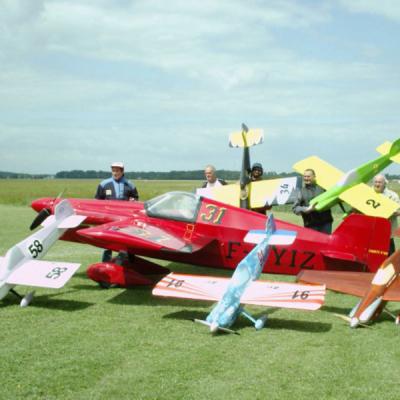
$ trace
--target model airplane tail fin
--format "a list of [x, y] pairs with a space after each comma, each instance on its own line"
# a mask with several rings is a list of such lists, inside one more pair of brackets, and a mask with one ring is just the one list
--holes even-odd
[[54, 215], [51, 215], [45, 219], [42, 223], [43, 228], [51, 224], [55, 221], [59, 222], [58, 223], [57, 227], [61, 229], [67, 229], [74, 228], [80, 225], [86, 217], [84, 216], [76, 215], [75, 212], [70, 203], [66, 198], [59, 203], [55, 207]]
[[388, 141], [385, 142], [379, 146], [378, 146], [376, 150], [380, 153], [384, 155], [388, 154], [392, 162], [400, 163], [400, 138], [398, 139], [392, 143]]
[[[338, 261], [345, 267], [346, 261], [350, 266], [354, 263], [367, 268], [369, 272], [373, 272], [377, 270], [387, 256], [390, 242], [390, 230], [391, 232], [390, 222], [386, 219], [358, 214], [350, 214], [339, 226], [331, 236], [331, 240], [335, 245], [338, 250], [333, 251], [325, 250], [321, 252], [328, 260], [328, 265], [330, 259], [332, 269], [339, 269]], [[349, 249], [348, 253], [345, 249]]]

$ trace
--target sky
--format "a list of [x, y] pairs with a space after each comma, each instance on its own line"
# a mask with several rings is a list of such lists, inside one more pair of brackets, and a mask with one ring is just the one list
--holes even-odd
[[[229, 133], [239, 130], [243, 121], [250, 127], [264, 129], [264, 143], [251, 149], [252, 162], [262, 162], [265, 171], [290, 172], [294, 163], [311, 155], [316, 155], [345, 171], [376, 157], [375, 148], [385, 141], [400, 138], [400, 2], [396, 0], [204, 0], [200, 1], [184, 0], [0, 0], [0, 171], [36, 173], [55, 173], [62, 170], [107, 170], [113, 161], [124, 161], [127, 171], [198, 170], [211, 163], [218, 169], [240, 170], [241, 150], [228, 147]], [[400, 165], [386, 171], [400, 174]]]

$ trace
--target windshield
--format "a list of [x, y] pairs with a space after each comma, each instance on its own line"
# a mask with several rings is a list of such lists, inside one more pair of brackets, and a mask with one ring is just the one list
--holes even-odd
[[194, 194], [185, 192], [170, 192], [147, 201], [144, 204], [147, 215], [153, 217], [164, 218], [189, 222], [194, 222], [196, 219], [198, 210], [200, 206], [200, 197]]

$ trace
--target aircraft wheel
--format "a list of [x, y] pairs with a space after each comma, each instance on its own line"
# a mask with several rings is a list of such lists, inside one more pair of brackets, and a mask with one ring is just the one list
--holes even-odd
[[102, 281], [101, 281], [97, 283], [99, 284], [99, 286], [103, 289], [108, 289], [112, 287], [112, 285], [106, 282]]
[[267, 316], [264, 316], [256, 320], [255, 325], [255, 329], [257, 330], [261, 330], [265, 325], [267, 320]]
[[400, 314], [398, 314], [395, 320], [395, 324], [398, 325], [400, 325]]

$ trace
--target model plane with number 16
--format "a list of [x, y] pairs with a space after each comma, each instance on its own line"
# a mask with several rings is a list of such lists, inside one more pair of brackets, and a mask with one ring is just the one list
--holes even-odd
[[[266, 216], [252, 211], [235, 207], [190, 193], [182, 192], [170, 192], [144, 202], [128, 202], [100, 200], [69, 199], [75, 212], [86, 217], [84, 225], [74, 229], [69, 229], [61, 239], [89, 244], [102, 248], [127, 253], [127, 257], [119, 262], [100, 263], [89, 266], [88, 273], [90, 278], [105, 285], [114, 284], [125, 286], [137, 284], [155, 284], [152, 275], [165, 275], [170, 271], [139, 256], [144, 256], [159, 259], [215, 268], [232, 269], [252, 250], [254, 244], [243, 242], [248, 230], [265, 228]], [[386, 257], [390, 238], [390, 224], [388, 220], [356, 214], [347, 217], [338, 227], [331, 236], [276, 219], [277, 229], [296, 231], [297, 239], [293, 244], [287, 247], [273, 245], [262, 272], [296, 275], [303, 269], [329, 270], [336, 269], [374, 272]], [[55, 204], [60, 201], [48, 198], [35, 200], [31, 206], [42, 214], [53, 213]]]
[[377, 193], [370, 187], [365, 184], [373, 178], [373, 177], [393, 162], [400, 163], [400, 139], [397, 139], [394, 143], [386, 142], [378, 147], [377, 151], [383, 155], [356, 168], [344, 173], [326, 162], [315, 156], [310, 157], [296, 163], [293, 167], [297, 172], [302, 173], [307, 169], [314, 169], [317, 179], [317, 183], [327, 191], [309, 201], [316, 211], [323, 211], [329, 209], [334, 205], [343, 201], [364, 214], [386, 218], [390, 217], [400, 207], [397, 203], [384, 196], [383, 194]]
[[285, 246], [293, 243], [296, 237], [296, 231], [277, 230], [272, 213], [268, 218], [265, 230], [249, 231], [244, 240], [246, 242], [258, 244], [239, 263], [234, 272], [231, 279], [206, 276], [200, 276], [177, 274], [170, 274], [162, 279], [153, 290], [153, 294], [159, 296], [218, 301], [205, 320], [194, 320], [209, 327], [211, 333], [219, 331], [237, 333], [229, 329], [238, 317], [242, 315], [251, 321], [257, 330], [263, 328], [267, 319], [267, 315], [256, 319], [241, 306], [241, 303], [273, 307], [313, 310], [319, 309], [323, 303], [325, 294], [325, 286], [295, 284], [286, 282], [277, 282], [257, 280], [260, 276], [272, 244]]
[[13, 289], [15, 285], [21, 285], [48, 288], [61, 288], [72, 276], [81, 264], [72, 263], [45, 261], [39, 261], [47, 252], [57, 239], [69, 229], [79, 226], [86, 217], [76, 215], [67, 200], [63, 200], [56, 205], [54, 209], [54, 215], [47, 216], [42, 222], [43, 228], [9, 249], [4, 257], [0, 257], [0, 299], [2, 299], [10, 292], [22, 300], [20, 304], [23, 307], [27, 306], [32, 300], [34, 292], [30, 292], [23, 298]]

